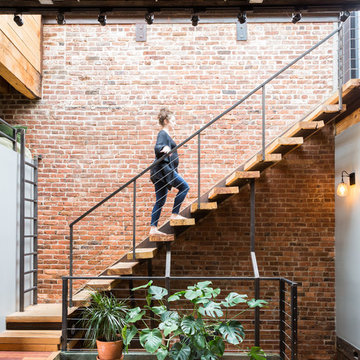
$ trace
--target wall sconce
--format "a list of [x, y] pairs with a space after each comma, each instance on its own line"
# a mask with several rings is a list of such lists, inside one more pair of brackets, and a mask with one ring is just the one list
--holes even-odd
[[349, 182], [350, 186], [353, 185], [355, 185], [355, 172], [350, 173], [350, 174], [344, 170], [341, 175], [341, 181], [338, 186], [337, 189], [337, 195], [341, 196], [339, 197], [343, 197], [347, 196], [348, 192], [348, 185], [344, 183], [344, 176], [349, 177]]

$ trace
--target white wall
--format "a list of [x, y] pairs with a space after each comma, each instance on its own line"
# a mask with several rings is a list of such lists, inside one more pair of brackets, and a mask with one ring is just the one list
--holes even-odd
[[[356, 176], [356, 185], [352, 186], [348, 196], [343, 198], [336, 195], [335, 205], [336, 209], [336, 323], [336, 327], [337, 335], [356, 347], [360, 349], [360, 123], [351, 127], [335, 137], [335, 166], [336, 182], [335, 187], [341, 180], [341, 173], [343, 169], [349, 172], [355, 172]], [[348, 178], [344, 180], [348, 182]]]
[[[7, 315], [19, 310], [19, 233], [20, 185], [20, 154], [1, 145], [0, 146], [0, 192], [1, 196], [0, 201], [0, 332], [5, 330], [5, 320]], [[30, 180], [33, 179], [33, 171], [31, 167], [26, 166], [26, 171], [25, 178]], [[28, 202], [25, 206], [25, 212], [26, 216], [33, 216], [31, 204]], [[25, 234], [32, 234], [31, 222], [27, 219], [25, 230]], [[26, 197], [33, 197], [32, 189], [30, 185], [26, 185], [25, 190]], [[30, 240], [25, 240], [26, 246], [24, 251], [28, 251], [32, 249], [32, 244]], [[31, 275], [27, 275], [25, 285], [26, 289], [31, 286]], [[31, 298], [31, 293], [27, 293], [25, 299], [25, 306], [30, 304]], [[29, 258], [25, 266], [25, 271], [30, 269], [32, 265]], [[29, 159], [25, 160], [34, 162]]]

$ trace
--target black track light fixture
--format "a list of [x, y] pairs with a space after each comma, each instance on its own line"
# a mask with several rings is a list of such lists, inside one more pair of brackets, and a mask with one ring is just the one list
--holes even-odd
[[67, 22], [65, 20], [65, 16], [64, 12], [59, 10], [59, 11], [56, 16], [56, 20], [58, 25], [63, 25]]
[[344, 11], [340, 12], [339, 16], [339, 20], [342, 22], [345, 22], [348, 18], [350, 16], [350, 12], [346, 10], [347, 11]]
[[23, 26], [24, 22], [23, 23], [22, 15], [20, 14], [14, 14], [14, 18], [13, 19], [16, 24], [20, 27], [21, 26]]
[[244, 24], [247, 20], [247, 16], [245, 11], [240, 11], [237, 17], [239, 22], [241, 23], [239, 24]]
[[297, 23], [298, 22], [302, 19], [302, 15], [300, 11], [297, 11], [293, 13], [292, 16], [292, 20], [291, 20], [293, 24]]
[[153, 24], [154, 20], [154, 13], [152, 11], [148, 11], [145, 15], [145, 20], [149, 25]]
[[191, 21], [192, 25], [196, 27], [198, 25], [199, 21], [199, 16], [195, 14], [193, 14], [191, 18]]
[[107, 19], [106, 12], [102, 11], [101, 10], [98, 16], [98, 22], [103, 26], [105, 26], [107, 22]]

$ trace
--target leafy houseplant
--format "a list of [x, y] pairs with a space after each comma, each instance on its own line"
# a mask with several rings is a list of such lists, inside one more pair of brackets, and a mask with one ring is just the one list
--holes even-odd
[[[164, 288], [152, 285], [152, 280], [148, 284], [132, 289], [135, 290], [147, 288], [146, 304], [145, 308], [153, 313], [158, 326], [150, 329], [145, 321], [145, 310], [140, 309], [140, 307], [132, 309], [129, 315], [128, 323], [123, 330], [123, 338], [126, 349], [132, 338], [139, 332], [141, 345], [150, 353], [156, 354], [158, 360], [163, 360], [168, 357], [173, 360], [217, 360], [223, 356], [225, 349], [225, 342], [239, 347], [245, 336], [244, 328], [237, 318], [250, 308], [261, 307], [267, 303], [263, 300], [247, 299], [247, 295], [241, 295], [233, 291], [222, 301], [216, 301], [216, 297], [220, 294], [220, 289], [211, 287], [211, 281], [200, 282], [187, 288], [187, 290], [176, 292], [167, 298], [168, 303], [176, 302], [180, 300], [187, 300], [190, 306], [186, 308], [182, 303], [182, 310], [178, 310], [173, 306], [174, 310], [169, 310], [165, 304], [164, 298], [168, 296], [168, 291]], [[259, 347], [253, 347], [247, 355], [253, 360], [265, 360], [265, 354]], [[228, 310], [239, 304], [245, 304], [246, 308], [233, 317], [229, 316]], [[138, 330], [133, 323], [141, 319], [146, 328]], [[154, 300], [158, 303], [153, 307]]]
[[81, 321], [81, 326], [87, 329], [85, 336], [87, 340], [87, 345], [92, 348], [97, 347], [100, 360], [120, 359], [123, 348], [123, 343], [121, 337], [122, 330], [126, 323], [126, 318], [129, 312], [129, 308], [125, 302], [117, 300], [112, 294], [108, 295], [104, 293], [97, 292], [91, 295], [91, 303], [89, 307], [85, 308]]

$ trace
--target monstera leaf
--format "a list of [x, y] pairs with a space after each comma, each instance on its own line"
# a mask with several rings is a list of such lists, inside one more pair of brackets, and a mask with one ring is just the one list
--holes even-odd
[[157, 359], [160, 360], [165, 360], [168, 355], [168, 350], [163, 348], [159, 348], [157, 352], [156, 353]]
[[245, 335], [243, 327], [239, 321], [232, 320], [227, 322], [223, 323], [219, 326], [219, 331], [221, 334], [224, 340], [232, 344], [237, 345], [241, 343], [242, 342]]
[[123, 343], [125, 347], [125, 352], [129, 351], [128, 350], [128, 347], [131, 342], [131, 341], [136, 334], [138, 330], [137, 329], [134, 325], [131, 325], [129, 328], [126, 324], [122, 330], [122, 333]]
[[248, 355], [249, 356], [251, 360], [266, 360], [266, 355], [263, 350], [259, 347], [252, 347], [249, 352]]
[[259, 300], [252, 299], [248, 301], [247, 302], [248, 306], [251, 308], [259, 307], [263, 307], [265, 305], [269, 303], [267, 301], [258, 299]]
[[151, 297], [152, 300], [161, 300], [165, 297], [164, 296], [168, 295], [168, 293], [167, 289], [161, 287], [155, 286], [150, 286], [148, 292], [148, 293]]
[[246, 303], [246, 301], [247, 295], [241, 295], [235, 292], [231, 292], [225, 299], [225, 300], [221, 302], [222, 305], [226, 307], [232, 307], [240, 303]]
[[140, 309], [140, 307], [136, 307], [129, 310], [126, 321], [129, 323], [134, 323], [138, 321], [142, 318], [145, 313], [145, 311]]
[[197, 332], [202, 329], [201, 321], [200, 319], [196, 320], [193, 316], [187, 316], [181, 321], [181, 325], [180, 325], [183, 332], [187, 335], [193, 335]]
[[217, 356], [220, 357], [222, 357], [224, 353], [225, 349], [225, 345], [223, 339], [219, 337], [217, 337], [217, 338], [209, 342], [209, 347], [211, 352]]
[[171, 349], [170, 354], [171, 359], [174, 360], [188, 360], [190, 357], [191, 352], [191, 348], [188, 345], [180, 343], [175, 343]]
[[201, 307], [198, 310], [201, 315], [207, 315], [207, 316], [215, 318], [223, 316], [223, 312], [219, 303], [216, 303], [212, 301], [209, 301]]
[[162, 341], [162, 335], [160, 330], [158, 329], [146, 329], [140, 332], [140, 342], [143, 347], [150, 353], [152, 353], [156, 352], [161, 345]]

